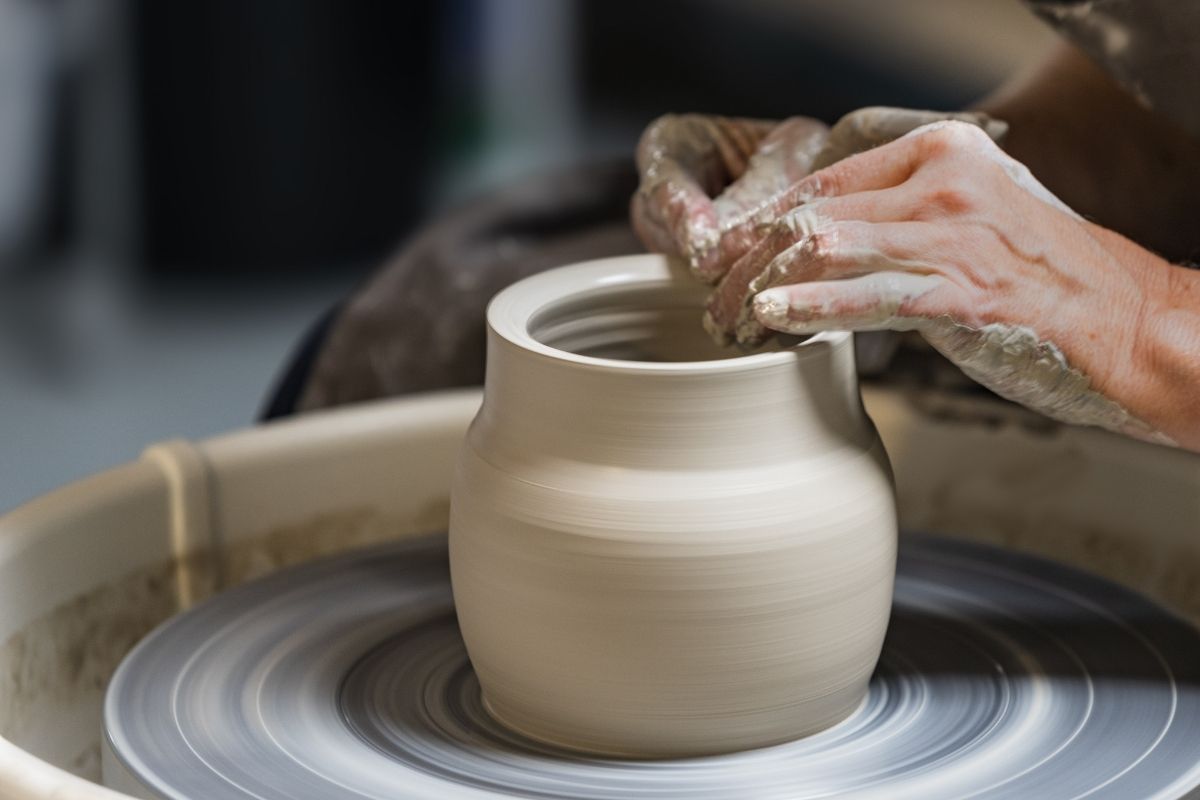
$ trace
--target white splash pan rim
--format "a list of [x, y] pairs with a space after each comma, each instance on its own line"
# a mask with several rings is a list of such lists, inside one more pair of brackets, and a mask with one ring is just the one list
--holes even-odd
[[[652, 254], [639, 254], [586, 261], [557, 267], [523, 279], [499, 292], [487, 306], [488, 333], [511, 344], [565, 365], [618, 372], [657, 375], [710, 375], [785, 366], [818, 356], [829, 347], [849, 346], [853, 334], [845, 331], [820, 332], [784, 349], [719, 359], [692, 361], [636, 361], [581, 355], [546, 344], [535, 337], [530, 329], [537, 317], [555, 308], [594, 294], [622, 289], [662, 289], [674, 287], [702, 295], [708, 288], [688, 276], [683, 265], [664, 256]], [[703, 307], [696, 305], [696, 323], [699, 330]]]

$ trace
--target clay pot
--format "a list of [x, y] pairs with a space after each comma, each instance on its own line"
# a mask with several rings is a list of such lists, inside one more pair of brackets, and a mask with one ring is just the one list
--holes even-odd
[[488, 309], [489, 339], [484, 401], [461, 452], [452, 492], [450, 547], [452, 582], [461, 630], [490, 714], [517, 732], [567, 748], [630, 757], [673, 757], [727, 752], [779, 743], [821, 730], [852, 714], [863, 698], [887, 627], [895, 567], [896, 517], [890, 472], [881, 443], [860, 402], [850, 334], [823, 333], [790, 347], [747, 355], [714, 346], [698, 324], [705, 291], [658, 256], [633, 256], [578, 264], [529, 277], [498, 294]]

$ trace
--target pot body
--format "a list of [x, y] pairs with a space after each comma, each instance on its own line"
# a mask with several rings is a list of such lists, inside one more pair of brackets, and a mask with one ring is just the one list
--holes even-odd
[[567, 267], [527, 279], [500, 293], [490, 306], [486, 396], [462, 449], [452, 491], [450, 534], [451, 574], [460, 627], [489, 710], [501, 723], [534, 738], [577, 750], [631, 757], [674, 757], [725, 752], [769, 745], [819, 731], [847, 717], [862, 701], [881, 648], [890, 610], [896, 551], [896, 510], [886, 455], [859, 398], [851, 336], [824, 333], [788, 349], [734, 358], [708, 344], [696, 312], [704, 290], [679, 277], [658, 256], [636, 256]]

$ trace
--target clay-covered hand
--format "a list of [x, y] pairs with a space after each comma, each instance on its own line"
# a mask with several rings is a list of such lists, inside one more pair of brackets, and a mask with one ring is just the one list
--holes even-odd
[[757, 242], [764, 228], [796, 203], [793, 191], [798, 181], [817, 169], [890, 140], [936, 120], [957, 119], [979, 125], [995, 138], [1003, 135], [1006, 125], [979, 112], [947, 113], [872, 106], [847, 114], [830, 129], [818, 120], [798, 116], [780, 122], [694, 114], [666, 115], [656, 120], [645, 130], [636, 153], [641, 185], [633, 198], [632, 221], [639, 236], [649, 249], [685, 259], [698, 279], [716, 283], [736, 260]]
[[1200, 448], [1200, 409], [1193, 398], [1200, 387], [1200, 275], [1167, 262], [1117, 234], [1085, 221], [1043, 187], [1023, 165], [1009, 157], [978, 127], [953, 121], [924, 126], [890, 143], [846, 159], [811, 175], [794, 188], [797, 204], [734, 266], [719, 290], [715, 305], [749, 309], [735, 325], [740, 340], [755, 341], [771, 330], [800, 334], [829, 330], [915, 330], [974, 379], [1002, 395], [1059, 420], [1099, 426], [1143, 438]]
[[631, 204], [634, 230], [649, 249], [685, 259], [697, 277], [711, 283], [722, 275], [722, 267], [751, 244], [745, 237], [751, 232], [766, 203], [812, 171], [813, 161], [825, 144], [828, 128], [822, 122], [799, 116], [781, 122], [690, 114], [662, 116], [647, 127], [636, 150], [640, 184]]

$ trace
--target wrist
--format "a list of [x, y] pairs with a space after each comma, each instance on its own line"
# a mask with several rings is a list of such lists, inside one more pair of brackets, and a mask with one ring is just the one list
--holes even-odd
[[1133, 348], [1130, 359], [1134, 384], [1130, 411], [1183, 447], [1200, 451], [1200, 272], [1163, 261], [1145, 281], [1146, 291], [1144, 310], [1133, 334]]

